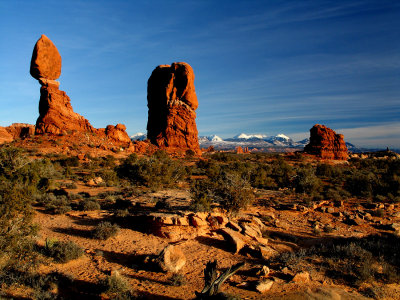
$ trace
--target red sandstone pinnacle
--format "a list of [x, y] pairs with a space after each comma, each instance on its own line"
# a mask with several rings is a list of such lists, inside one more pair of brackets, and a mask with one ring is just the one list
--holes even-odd
[[196, 115], [195, 111], [198, 107], [198, 103], [194, 85], [194, 74], [190, 65], [186, 63], [180, 62], [170, 65], [160, 65], [153, 71], [148, 81], [148, 113], [147, 136], [151, 143], [162, 148], [174, 150], [183, 151], [191, 149], [197, 153], [201, 153], [198, 141], [198, 133], [195, 121]]
[[42, 86], [40, 91], [41, 95], [39, 105], [39, 113], [40, 115], [37, 120], [36, 125], [35, 134], [41, 134], [48, 133], [58, 135], [66, 133], [70, 131], [87, 132], [95, 132], [95, 130], [89, 122], [82, 116], [74, 112], [70, 103], [70, 99], [65, 92], [60, 90], [55, 86]]
[[42, 35], [35, 45], [33, 52], [31, 61], [30, 72], [31, 76], [38, 80], [42, 78], [53, 80], [58, 79], [61, 74], [61, 57], [56, 47], [50, 39], [46, 36]]
[[304, 151], [310, 154], [316, 155], [324, 159], [348, 160], [348, 151], [342, 134], [337, 134], [331, 129], [323, 125], [317, 124], [310, 129], [310, 142], [305, 146]]

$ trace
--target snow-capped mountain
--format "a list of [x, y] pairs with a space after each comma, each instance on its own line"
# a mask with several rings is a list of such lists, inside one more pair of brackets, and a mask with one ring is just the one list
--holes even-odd
[[[242, 133], [230, 138], [222, 139], [219, 137], [214, 135], [210, 136], [199, 136], [199, 142], [201, 147], [207, 147], [212, 146], [216, 149], [220, 150], [224, 149], [228, 150], [230, 149], [234, 149], [239, 146], [244, 147], [248, 147], [251, 149], [257, 148], [261, 151], [265, 150], [272, 151], [289, 151], [302, 150], [304, 147], [304, 145], [293, 141], [291, 138], [283, 134], [279, 134], [274, 136], [270, 136], [263, 134], [250, 134]], [[218, 137], [213, 139], [212, 137]]]
[[216, 135], [212, 135], [208, 136], [199, 136], [199, 143], [204, 142], [223, 142], [224, 140], [218, 136]]
[[[269, 136], [262, 134], [248, 134], [242, 133], [230, 138], [223, 139], [217, 135], [201, 136], [198, 137], [200, 147], [205, 148], [212, 146], [217, 150], [232, 150], [239, 146], [243, 147], [247, 147], [250, 149], [256, 149], [260, 151], [282, 152], [285, 151], [294, 151], [303, 150], [305, 146], [309, 143], [309, 138], [304, 139], [296, 142], [284, 134], [278, 134], [273, 136]], [[144, 133], [139, 132], [131, 136], [131, 141], [144, 141], [148, 136]], [[346, 142], [348, 150], [352, 152], [360, 152], [360, 149], [350, 143]]]
[[261, 140], [267, 137], [266, 135], [260, 134], [252, 134], [248, 135], [244, 133], [242, 133], [240, 134], [235, 136], [231, 139], [242, 140], [248, 140], [261, 139]]
[[136, 140], [141, 141], [146, 140], [147, 136], [147, 134], [139, 132], [140, 133], [133, 134], [135, 135], [130, 136], [131, 140], [134, 141]]

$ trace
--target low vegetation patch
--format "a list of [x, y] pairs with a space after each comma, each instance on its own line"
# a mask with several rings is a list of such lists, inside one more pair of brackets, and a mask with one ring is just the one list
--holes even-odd
[[114, 224], [112, 224], [109, 222], [100, 222], [92, 232], [92, 237], [96, 239], [106, 240], [117, 235], [120, 229], [118, 225]]
[[48, 256], [53, 258], [56, 262], [65, 263], [71, 260], [76, 259], [83, 255], [83, 249], [71, 241], [65, 242], [51, 239], [47, 239], [44, 249], [44, 253]]

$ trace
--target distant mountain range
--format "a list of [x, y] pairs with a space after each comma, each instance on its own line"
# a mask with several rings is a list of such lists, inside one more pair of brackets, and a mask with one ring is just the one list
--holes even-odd
[[[217, 135], [199, 136], [199, 141], [200, 147], [205, 148], [212, 146], [217, 150], [233, 150], [240, 145], [243, 148], [247, 146], [250, 150], [264, 152], [283, 152], [303, 150], [305, 145], [309, 143], [309, 138], [299, 141], [294, 141], [289, 137], [283, 134], [279, 134], [274, 136], [269, 136], [262, 134], [248, 134], [242, 133], [230, 138], [223, 139]], [[131, 136], [131, 140], [145, 140], [147, 136], [143, 133], [137, 133]], [[352, 144], [346, 142], [349, 151], [354, 152], [359, 152], [362, 151]]]

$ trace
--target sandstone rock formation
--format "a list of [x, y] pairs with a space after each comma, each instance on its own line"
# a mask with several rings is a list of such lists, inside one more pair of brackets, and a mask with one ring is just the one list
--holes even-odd
[[304, 151], [307, 153], [319, 156], [323, 159], [347, 160], [348, 156], [347, 147], [344, 140], [344, 136], [341, 134], [337, 134], [331, 129], [323, 125], [317, 124], [310, 129], [310, 142], [305, 146]]
[[179, 151], [192, 150], [200, 154], [198, 139], [198, 133], [195, 121], [196, 115], [195, 110], [199, 107], [194, 85], [194, 74], [190, 65], [186, 63], [180, 62], [169, 65], [160, 65], [153, 71], [148, 81], [148, 113], [147, 136], [151, 143], [168, 150]]
[[86, 132], [94, 132], [95, 130], [89, 122], [82, 116], [74, 112], [70, 103], [70, 99], [65, 92], [58, 89], [58, 87], [51, 85], [47, 86], [43, 85], [40, 90], [41, 94], [39, 105], [39, 116], [37, 120], [35, 134], [41, 134], [48, 133], [57, 135], [70, 133], [71, 131]]
[[0, 144], [12, 142], [14, 140], [13, 136], [9, 133], [5, 127], [0, 127]]
[[35, 45], [32, 56], [30, 71], [31, 75], [41, 83], [39, 110], [39, 116], [36, 123], [35, 134], [43, 134], [64, 135], [74, 133], [95, 134], [101, 137], [103, 136], [119, 145], [123, 143], [125, 147], [132, 144], [128, 135], [125, 131], [126, 127], [121, 124], [115, 126], [109, 125], [104, 129], [97, 129], [92, 126], [89, 121], [79, 114], [73, 111], [70, 99], [64, 91], [59, 90], [60, 83], [54, 79], [58, 79], [61, 73], [61, 57], [56, 47], [48, 37], [42, 35]]
[[12, 125], [5, 127], [0, 127], [0, 144], [4, 143], [8, 143], [13, 141], [16, 139], [23, 139], [33, 135], [35, 130], [35, 126], [30, 124], [20, 123], [13, 123]]

